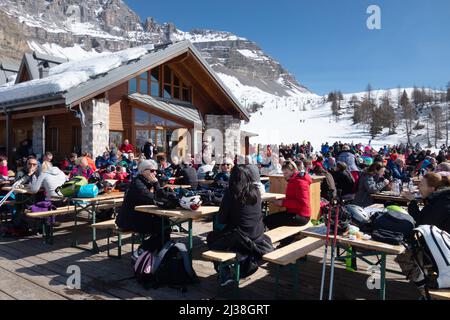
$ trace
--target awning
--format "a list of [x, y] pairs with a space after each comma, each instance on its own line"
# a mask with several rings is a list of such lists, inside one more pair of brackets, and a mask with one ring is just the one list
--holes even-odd
[[167, 114], [175, 117], [186, 122], [189, 122], [196, 125], [203, 126], [203, 121], [201, 116], [198, 110], [193, 105], [187, 103], [162, 100], [148, 95], [144, 95], [139, 93], [135, 93], [127, 96], [131, 101], [135, 101], [141, 104], [143, 104]]

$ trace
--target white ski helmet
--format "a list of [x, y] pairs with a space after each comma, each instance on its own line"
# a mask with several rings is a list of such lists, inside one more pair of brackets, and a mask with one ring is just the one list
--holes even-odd
[[192, 196], [182, 197], [180, 200], [180, 206], [185, 209], [195, 211], [199, 209], [202, 203], [201, 198], [199, 195], [195, 195], [197, 196]]
[[352, 222], [359, 227], [364, 227], [370, 224], [371, 218], [371, 214], [365, 211], [362, 207], [354, 205], [345, 205], [346, 208], [350, 214], [352, 218]]

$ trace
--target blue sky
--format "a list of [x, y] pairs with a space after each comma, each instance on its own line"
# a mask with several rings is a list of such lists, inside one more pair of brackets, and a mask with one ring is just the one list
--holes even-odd
[[[445, 87], [450, 80], [450, 0], [315, 0], [279, 0], [275, 1], [261, 0], [229, 0], [225, 1], [205, 0], [183, 1], [177, 0], [166, 1], [124, 0], [127, 4], [143, 18], [151, 16], [159, 22], [172, 22], [180, 29], [186, 31], [196, 28], [204, 28], [228, 31], [256, 42], [265, 52], [277, 60], [294, 75], [303, 84], [318, 94], [324, 94], [332, 90], [339, 90], [346, 92], [364, 91], [369, 81], [376, 88], [410, 87], [414, 85], [438, 88]], [[369, 15], [365, 12], [370, 4], [380, 5], [382, 30], [369, 30], [365, 24]]]

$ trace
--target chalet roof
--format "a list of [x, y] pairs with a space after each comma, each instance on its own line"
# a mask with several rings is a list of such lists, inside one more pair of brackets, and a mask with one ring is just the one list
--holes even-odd
[[[11, 110], [29, 109], [37, 106], [54, 105], [55, 101], [62, 102], [67, 106], [72, 107], [84, 99], [95, 97], [100, 91], [111, 88], [131, 79], [136, 74], [149, 67], [159, 65], [187, 52], [192, 53], [202, 65], [214, 81], [230, 99], [237, 110], [246, 121], [250, 118], [248, 113], [193, 45], [188, 41], [181, 41], [176, 43], [156, 46], [146, 46], [129, 49], [80, 61], [72, 61], [61, 64], [51, 69], [48, 77], [18, 84], [7, 88], [0, 88], [0, 108], [5, 108]], [[88, 66], [86, 73], [81, 72], [84, 66]]]
[[15, 75], [17, 75], [19, 69], [19, 65], [13, 63], [2, 61], [0, 61], [0, 86], [6, 84], [10, 78], [11, 77]]
[[[49, 69], [60, 64], [67, 62], [69, 60], [38, 53], [37, 51], [32, 53], [25, 53], [22, 59], [18, 73], [20, 74], [23, 72], [27, 71], [29, 75], [31, 80], [41, 79], [47, 75]], [[16, 79], [16, 84], [18, 84], [20, 80], [19, 75]]]

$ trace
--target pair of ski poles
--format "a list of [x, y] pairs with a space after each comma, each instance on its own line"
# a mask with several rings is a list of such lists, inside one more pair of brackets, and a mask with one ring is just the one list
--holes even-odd
[[[328, 248], [330, 240], [330, 234], [332, 215], [332, 209], [334, 204], [334, 200], [331, 200], [329, 206], [327, 223], [326, 228], [326, 240], [323, 261], [322, 273], [320, 293], [320, 300], [323, 300], [324, 288], [325, 284], [326, 268], [328, 252]], [[330, 282], [329, 287], [329, 295], [328, 299], [332, 301], [333, 295], [334, 270], [335, 255], [337, 240], [338, 229], [339, 217], [339, 205], [336, 205], [334, 221], [334, 234], [331, 250]]]

